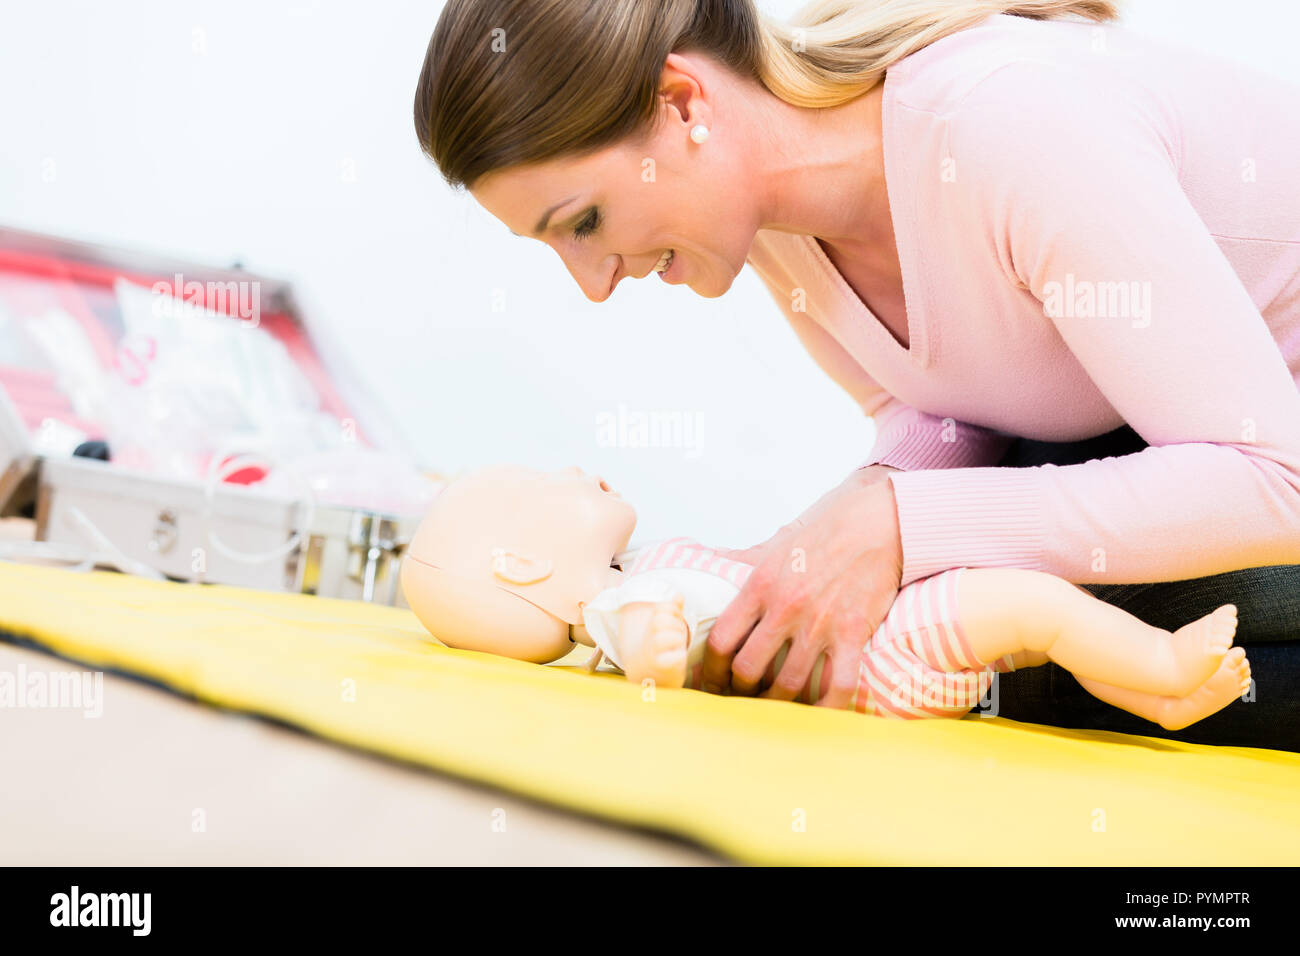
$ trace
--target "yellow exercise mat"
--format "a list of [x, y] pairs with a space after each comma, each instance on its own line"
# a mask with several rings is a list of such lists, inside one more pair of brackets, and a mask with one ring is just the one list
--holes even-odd
[[140, 675], [219, 706], [275, 718], [331, 739], [602, 817], [677, 834], [750, 863], [976, 864], [1294, 864], [1300, 861], [1300, 755], [1262, 749], [1213, 747], [1101, 732], [1070, 731], [986, 718], [903, 722], [762, 699], [724, 698], [688, 690], [648, 692], [616, 675], [590, 675], [574, 667], [541, 666], [445, 648], [430, 641], [411, 612], [345, 601], [0, 563], [0, 628], [78, 662]]

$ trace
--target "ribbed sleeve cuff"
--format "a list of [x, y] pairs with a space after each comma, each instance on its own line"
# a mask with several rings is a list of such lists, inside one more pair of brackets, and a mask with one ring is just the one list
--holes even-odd
[[993, 465], [1000, 460], [1012, 438], [995, 432], [959, 424], [953, 425], [949, 433], [945, 433], [942, 425], [925, 422], [883, 434], [861, 467], [877, 464], [889, 465], [906, 471], [973, 468]]
[[1044, 517], [1041, 504], [1041, 480], [1035, 469], [977, 468], [889, 472], [897, 505], [903, 556], [902, 586], [954, 567], [1015, 567], [1046, 571], [1044, 564]]

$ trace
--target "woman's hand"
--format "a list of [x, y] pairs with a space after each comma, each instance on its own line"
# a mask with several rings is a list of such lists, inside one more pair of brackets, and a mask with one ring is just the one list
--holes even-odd
[[840, 485], [825, 494], [790, 523], [783, 526], [768, 539], [745, 549], [715, 549], [717, 553], [732, 560], [740, 561], [757, 567], [766, 553], [776, 541], [795, 529], [804, 527], [810, 518], [841, 492], [844, 485], [852, 481], [860, 481], [867, 484], [885, 480], [888, 474], [900, 470], [892, 466], [876, 464], [861, 468], [854, 472]]
[[856, 471], [763, 545], [727, 555], [756, 566], [745, 586], [717, 620], [707, 642], [702, 679], [706, 689], [752, 695], [781, 645], [791, 640], [791, 648], [766, 697], [793, 700], [804, 687], [819, 656], [829, 656], [830, 687], [817, 706], [844, 708], [849, 704], [857, 685], [862, 648], [886, 615], [897, 594], [901, 580], [902, 551], [892, 485], [886, 478], [892, 467], [875, 465]]

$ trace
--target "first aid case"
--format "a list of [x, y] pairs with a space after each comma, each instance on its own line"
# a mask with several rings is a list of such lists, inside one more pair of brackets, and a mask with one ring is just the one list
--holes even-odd
[[402, 553], [442, 480], [420, 469], [396, 427], [326, 330], [310, 323], [288, 283], [237, 268], [214, 268], [113, 247], [0, 227], [0, 523], [30, 528], [30, 534], [0, 534], [0, 559], [111, 568], [144, 576], [296, 592], [403, 605], [397, 580]]

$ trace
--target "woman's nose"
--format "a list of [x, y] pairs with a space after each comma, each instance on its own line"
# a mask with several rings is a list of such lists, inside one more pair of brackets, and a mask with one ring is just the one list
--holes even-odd
[[563, 263], [588, 299], [598, 303], [604, 302], [612, 294], [611, 281], [614, 271], [610, 264], [611, 257], [605, 257], [600, 259], [576, 260], [560, 253]]

